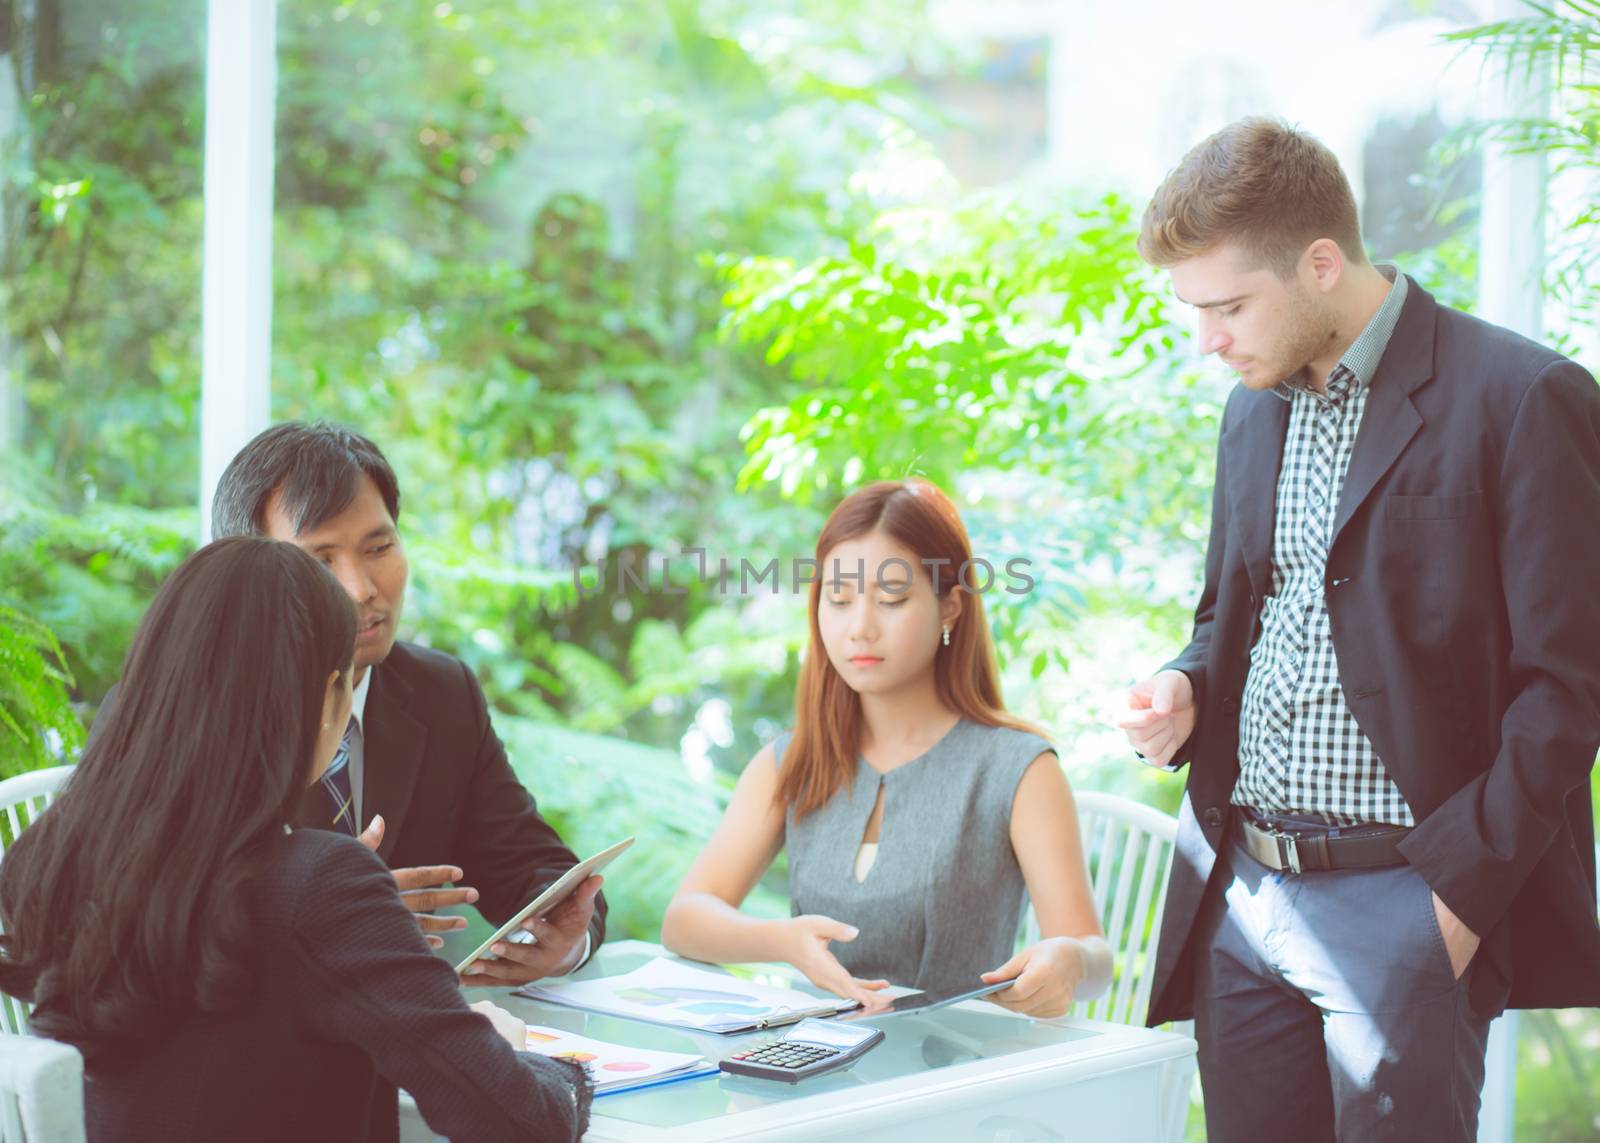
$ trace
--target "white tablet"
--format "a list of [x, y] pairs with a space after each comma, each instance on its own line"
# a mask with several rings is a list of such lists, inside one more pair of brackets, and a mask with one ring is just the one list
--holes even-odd
[[563, 901], [588, 877], [601, 871], [634, 842], [634, 838], [630, 837], [590, 857], [571, 868], [511, 918], [469, 955], [456, 965], [457, 974], [464, 972], [475, 960], [496, 958], [485, 955], [493, 944], [503, 940], [516, 939], [511, 936], [529, 917], [539, 917], [552, 910]]

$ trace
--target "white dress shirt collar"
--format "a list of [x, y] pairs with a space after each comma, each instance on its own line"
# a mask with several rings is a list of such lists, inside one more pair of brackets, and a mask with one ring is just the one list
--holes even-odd
[[367, 669], [360, 683], [355, 686], [352, 693], [352, 717], [356, 720], [358, 728], [363, 737], [365, 732], [364, 721], [364, 714], [373, 675], [376, 668], [375, 666]]

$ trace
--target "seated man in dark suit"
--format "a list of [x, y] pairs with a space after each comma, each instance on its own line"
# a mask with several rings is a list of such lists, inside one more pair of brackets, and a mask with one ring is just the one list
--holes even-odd
[[[309, 790], [298, 823], [357, 835], [390, 866], [404, 898], [435, 946], [443, 942], [434, 933], [466, 926], [465, 918], [431, 916], [440, 907], [472, 901], [488, 920], [500, 925], [577, 861], [516, 778], [493, 728], [482, 689], [468, 667], [449, 655], [396, 639], [409, 570], [397, 526], [400, 499], [396, 476], [376, 444], [340, 426], [288, 422], [262, 432], [233, 459], [219, 481], [211, 511], [215, 538], [250, 533], [291, 542], [325, 562], [358, 607], [360, 624], [356, 641], [353, 713], [339, 754], [323, 779]], [[573, 971], [603, 942], [605, 906], [598, 877], [590, 877], [563, 906], [523, 926], [534, 939], [529, 943], [501, 942], [495, 959], [479, 960], [462, 978], [463, 985], [512, 985]]]

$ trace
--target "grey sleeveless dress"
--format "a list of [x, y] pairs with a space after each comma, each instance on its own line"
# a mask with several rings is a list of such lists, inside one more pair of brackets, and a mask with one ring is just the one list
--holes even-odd
[[[791, 808], [785, 820], [792, 914], [823, 914], [860, 930], [854, 942], [834, 942], [829, 948], [852, 975], [935, 991], [955, 991], [979, 986], [978, 974], [1002, 965], [1013, 953], [1024, 896], [1024, 880], [1009, 838], [1012, 805], [1019, 782], [1031, 761], [1053, 747], [1037, 735], [1006, 728], [989, 727], [963, 719], [926, 753], [882, 775], [858, 756], [853, 779], [821, 808], [796, 821]], [[876, 859], [863, 882], [854, 880], [854, 861], [881, 782], [884, 788], [884, 809]], [[773, 741], [778, 765], [792, 736], [788, 731]]]

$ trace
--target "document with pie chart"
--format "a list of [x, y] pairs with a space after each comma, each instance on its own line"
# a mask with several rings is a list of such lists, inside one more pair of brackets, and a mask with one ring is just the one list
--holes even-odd
[[673, 1078], [685, 1078], [698, 1072], [714, 1074], [716, 1070], [704, 1056], [631, 1047], [599, 1041], [560, 1029], [530, 1024], [527, 1028], [526, 1050], [553, 1058], [573, 1060], [585, 1064], [591, 1074], [596, 1095], [608, 1094], [625, 1089]]

